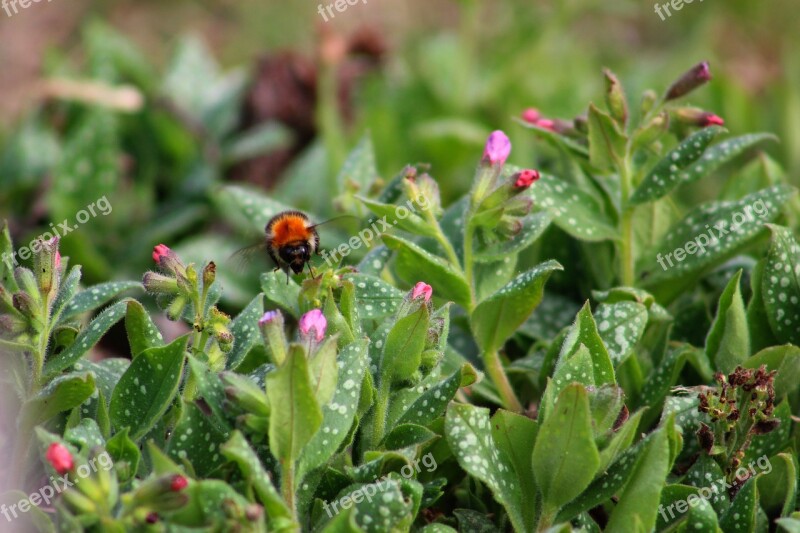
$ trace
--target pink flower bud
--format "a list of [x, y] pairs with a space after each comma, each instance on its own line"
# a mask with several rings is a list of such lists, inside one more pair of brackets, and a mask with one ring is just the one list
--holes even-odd
[[483, 160], [488, 162], [493, 165], [503, 165], [507, 159], [511, 151], [511, 145], [510, 141], [504, 132], [497, 130], [490, 134], [487, 140], [484, 151]]
[[63, 445], [59, 443], [52, 443], [48, 448], [45, 456], [48, 462], [59, 475], [63, 475], [72, 470], [74, 466], [74, 461], [72, 456], [68, 449]]
[[56, 251], [55, 257], [54, 262], [55, 260], [55, 268], [58, 269], [60, 268], [61, 264], [61, 256], [60, 252]]
[[711, 80], [712, 78], [708, 62], [701, 62], [693, 67], [672, 84], [668, 90], [665, 99], [670, 100], [682, 97]]
[[555, 125], [555, 121], [551, 119], [539, 119], [535, 124], [537, 127], [548, 130], [552, 131], [556, 131]]
[[170, 490], [173, 492], [179, 492], [183, 490], [188, 484], [188, 480], [183, 475], [177, 474], [172, 477], [170, 484]]
[[158, 264], [160, 264], [162, 260], [168, 256], [173, 253], [170, 248], [163, 244], [160, 244], [154, 247], [153, 256], [154, 261]]
[[327, 326], [327, 320], [320, 309], [313, 309], [302, 316], [299, 322], [299, 328], [304, 336], [314, 335], [317, 342], [320, 342], [324, 337]]
[[411, 297], [412, 299], [416, 299], [420, 297], [420, 296], [424, 297], [425, 303], [429, 302], [432, 296], [433, 290], [431, 286], [423, 282], [418, 282], [412, 290]]
[[527, 169], [519, 172], [515, 175], [516, 179], [513, 185], [518, 188], [528, 188], [536, 181], [540, 178], [540, 173], [536, 170]]
[[708, 113], [702, 117], [700, 126], [705, 127], [716, 125], [720, 126], [724, 125], [724, 120], [720, 117], [712, 113]]
[[523, 111], [521, 116], [522, 120], [530, 124], [536, 125], [541, 118], [542, 118], [540, 113], [538, 109], [534, 108], [528, 108]]

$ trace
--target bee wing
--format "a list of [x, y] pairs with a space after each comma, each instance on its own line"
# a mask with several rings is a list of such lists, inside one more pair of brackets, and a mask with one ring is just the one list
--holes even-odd
[[230, 257], [234, 269], [240, 272], [245, 270], [249, 264], [261, 257], [269, 257], [268, 249], [265, 243], [260, 242], [242, 248], [233, 253]]

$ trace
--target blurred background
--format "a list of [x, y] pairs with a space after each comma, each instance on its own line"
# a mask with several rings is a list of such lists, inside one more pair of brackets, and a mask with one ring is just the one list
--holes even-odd
[[[340, 170], [350, 150], [360, 142], [374, 145], [376, 173], [387, 181], [409, 163], [428, 163], [448, 205], [468, 188], [486, 136], [492, 129], [505, 129], [513, 143], [512, 163], [543, 168], [554, 165], [555, 153], [515, 121], [527, 107], [535, 107], [548, 117], [571, 119], [583, 113], [590, 101], [603, 101], [602, 67], [609, 67], [620, 77], [634, 102], [646, 88], [660, 90], [701, 59], [710, 61], [715, 81], [689, 96], [688, 102], [723, 116], [730, 132], [773, 131], [782, 141], [768, 146], [769, 162], [783, 167], [795, 185], [800, 165], [800, 38], [797, 31], [796, 0], [698, 0], [662, 19], [652, 2], [576, 0], [479, 2], [474, 0], [358, 1], [354, 4], [300, 1], [41, 0], [25, 7], [4, 3], [0, 16], [0, 220], [6, 218], [18, 247], [69, 218], [104, 197], [114, 210], [97, 213], [62, 239], [62, 253], [83, 266], [85, 284], [116, 279], [138, 279], [152, 264], [151, 247], [163, 241], [191, 261], [217, 260], [225, 282], [225, 304], [234, 310], [250, 299], [257, 276], [239, 273], [225, 261], [238, 248], [258, 239], [265, 215], [247, 208], [247, 195], [260, 191], [278, 204], [304, 209], [319, 221], [343, 208], [336, 186], [343, 186]], [[694, 199], [716, 197], [723, 184], [707, 180], [684, 191]]]

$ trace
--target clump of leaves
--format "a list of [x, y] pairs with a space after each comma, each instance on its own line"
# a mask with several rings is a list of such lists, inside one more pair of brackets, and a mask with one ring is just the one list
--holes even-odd
[[[362, 221], [311, 278], [271, 272], [260, 275], [260, 290], [234, 318], [220, 311], [219, 257], [204, 258], [201, 269], [163, 244], [154, 248], [157, 271], [145, 273], [143, 282], [116, 282], [80, 289], [81, 270], [59, 255], [57, 241], [40, 241], [33, 269], [15, 266], [7, 230], [0, 236], [0, 346], [9, 369], [1, 378], [16, 394], [15, 485], [29, 491], [41, 470], [81, 481], [58, 498], [52, 513], [35, 508], [33, 521], [44, 531], [54, 523], [66, 530], [175, 529], [330, 532], [492, 530], [528, 531], [721, 529], [756, 531], [773, 519], [790, 528], [796, 521], [797, 472], [792, 405], [796, 405], [800, 358], [795, 326], [800, 318], [800, 251], [791, 228], [777, 225], [795, 191], [780, 178], [764, 189], [761, 175], [740, 185], [724, 199], [688, 209], [683, 217], [673, 191], [730, 163], [767, 136], [755, 135], [711, 144], [722, 132], [712, 114], [676, 106], [675, 100], [709, 80], [708, 66], [699, 65], [678, 80], [660, 99], [646, 92], [638, 118], [614, 75], [607, 72], [606, 111], [591, 104], [585, 121], [559, 122], [529, 115], [528, 126], [563, 150], [565, 177], [506, 164], [512, 148], [503, 131], [489, 135], [468, 195], [444, 206], [435, 178], [420, 168], [406, 167], [390, 180], [380, 179], [368, 137], [353, 150], [338, 177], [336, 203]], [[290, 207], [257, 191], [225, 186], [215, 200], [226, 223], [260, 229], [273, 215]], [[759, 201], [767, 210], [679, 260], [674, 252], [719, 220], [727, 220]], [[94, 361], [88, 356], [100, 338], [123, 318], [131, 356]], [[749, 475], [736, 489], [704, 497], [709, 484], [730, 484], [737, 467], [763, 458], [771, 467]], [[158, 308], [189, 332], [167, 341], [153, 320]], [[125, 291], [143, 287], [155, 298], [113, 301]], [[663, 270], [656, 259], [669, 252], [677, 263]], [[89, 472], [82, 465], [104, 464], [109, 466]]]

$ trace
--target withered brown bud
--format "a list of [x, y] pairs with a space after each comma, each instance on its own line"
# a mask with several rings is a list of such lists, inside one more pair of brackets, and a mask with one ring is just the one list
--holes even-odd
[[700, 428], [697, 433], [700, 447], [709, 454], [714, 444], [714, 435], [710, 428], [702, 422]]
[[780, 419], [770, 419], [768, 420], [760, 421], [756, 423], [751, 431], [755, 435], [763, 435], [771, 432], [779, 427], [780, 423]]

